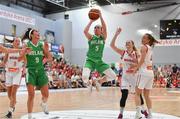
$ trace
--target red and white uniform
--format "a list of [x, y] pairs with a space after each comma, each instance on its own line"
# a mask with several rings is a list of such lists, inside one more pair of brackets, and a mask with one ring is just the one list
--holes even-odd
[[6, 64], [6, 69], [5, 67], [6, 71], [6, 86], [19, 85], [20, 85], [20, 84], [22, 73], [23, 67], [22, 69], [23, 64], [22, 60], [20, 63], [18, 60], [18, 59], [20, 55], [19, 53], [10, 53], [9, 52], [8, 57]]
[[130, 53], [129, 53], [126, 51], [124, 51], [124, 53], [122, 57], [123, 72], [122, 77], [121, 85], [121, 89], [130, 89], [128, 88], [133, 89], [130, 91], [134, 92], [135, 90], [136, 78], [137, 80], [136, 74], [133, 73], [133, 69], [131, 68], [133, 64], [134, 65], [137, 64], [138, 59], [137, 54], [135, 51], [133, 51]]
[[153, 83], [154, 75], [152, 67], [152, 52], [153, 54], [152, 49], [149, 45], [146, 45], [147, 49], [147, 51], [144, 62], [139, 69], [138, 74], [137, 80], [136, 84], [139, 89], [152, 89]]

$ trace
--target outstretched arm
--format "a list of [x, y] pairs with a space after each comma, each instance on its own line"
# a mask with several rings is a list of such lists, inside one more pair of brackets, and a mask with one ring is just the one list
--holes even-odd
[[99, 10], [99, 14], [102, 26], [102, 34], [104, 38], [105, 41], [107, 38], [107, 29], [106, 24], [102, 16], [102, 14]]
[[113, 50], [122, 56], [124, 54], [124, 50], [120, 49], [121, 48], [116, 47], [115, 42], [116, 42], [117, 38], [119, 35], [121, 31], [121, 28], [117, 28], [116, 32], [112, 40], [110, 45]]
[[89, 32], [89, 30], [91, 25], [94, 21], [95, 20], [90, 20], [87, 26], [85, 27], [84, 32], [85, 35], [88, 40], [91, 40], [92, 36]]
[[21, 52], [23, 50], [21, 49], [17, 49], [7, 48], [1, 45], [0, 46], [0, 51], [4, 53], [12, 53]]
[[46, 62], [51, 62], [53, 59], [51, 53], [49, 51], [49, 46], [47, 42], [45, 42], [43, 47], [43, 51], [46, 58]]

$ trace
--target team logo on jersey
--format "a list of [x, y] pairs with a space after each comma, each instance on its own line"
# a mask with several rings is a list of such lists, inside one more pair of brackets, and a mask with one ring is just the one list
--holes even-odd
[[96, 40], [98, 41], [94, 40], [90, 42], [92, 43], [90, 44], [96, 44], [96, 45], [100, 44], [104, 44], [104, 41], [102, 40]]
[[43, 55], [43, 51], [32, 51], [28, 54], [31, 55]]
[[[46, 115], [42, 112], [38, 113], [34, 113], [32, 116], [34, 117], [32, 118], [39, 119], [117, 119], [119, 112], [120, 111], [106, 110], [74, 110], [70, 111], [66, 110], [68, 111], [53, 111], [48, 114], [50, 115]], [[153, 113], [153, 119], [180, 119], [179, 117], [177, 117], [169, 115], [157, 113]], [[123, 116], [124, 118], [125, 119], [134, 119], [135, 117], [135, 112], [133, 111], [125, 111]], [[27, 115], [23, 116], [22, 115], [21, 119], [27, 119]], [[145, 119], [144, 117], [141, 119]]]

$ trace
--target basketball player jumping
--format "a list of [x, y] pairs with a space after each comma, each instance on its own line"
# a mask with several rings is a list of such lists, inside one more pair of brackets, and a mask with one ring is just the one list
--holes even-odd
[[[112, 40], [110, 45], [112, 49], [116, 52], [121, 55], [122, 62], [123, 66], [123, 71], [121, 85], [121, 91], [122, 95], [120, 101], [120, 112], [118, 118], [118, 119], [122, 119], [123, 118], [123, 114], [126, 103], [127, 97], [128, 97], [129, 89], [132, 89], [133, 93], [135, 92], [136, 78], [136, 74], [133, 74], [133, 70], [130, 68], [134, 65], [137, 65], [138, 61], [137, 49], [136, 48], [133, 41], [132, 40], [126, 41], [126, 50], [121, 49], [117, 47], [116, 47], [115, 43], [117, 39], [117, 38], [121, 32], [121, 28], [118, 28]], [[140, 95], [141, 103], [142, 108], [144, 104], [144, 102], [142, 96]], [[146, 110], [142, 110], [143, 113], [146, 117], [147, 115], [147, 114]]]
[[135, 104], [136, 102], [136, 114], [135, 119], [139, 119], [143, 118], [141, 116], [140, 97], [143, 91], [145, 99], [148, 110], [148, 119], [152, 118], [152, 113], [151, 111], [152, 107], [152, 103], [150, 97], [150, 91], [152, 88], [154, 76], [152, 68], [152, 49], [156, 42], [157, 43], [158, 43], [155, 39], [151, 34], [145, 34], [142, 38], [141, 56], [140, 60], [136, 67], [134, 68], [134, 72], [137, 72], [138, 70], [138, 77], [136, 83]]
[[47, 105], [48, 95], [49, 97], [48, 84], [48, 79], [45, 72], [43, 64], [43, 59], [44, 55], [47, 59], [46, 61], [52, 61], [52, 57], [49, 51], [49, 47], [47, 43], [44, 44], [44, 45], [39, 41], [40, 37], [40, 35], [38, 31], [34, 29], [28, 29], [25, 34], [23, 39], [27, 39], [29, 40], [26, 45], [25, 47], [27, 47], [31, 48], [32, 51], [31, 52], [27, 54], [27, 53], [23, 55], [26, 55], [27, 63], [26, 69], [27, 67], [26, 75], [26, 79], [28, 94], [27, 109], [28, 107], [28, 118], [30, 119], [32, 118], [32, 114], [34, 100], [35, 92], [35, 87], [39, 87], [41, 91], [42, 97], [42, 101], [41, 106], [45, 114], [49, 114]]
[[88, 44], [89, 46], [86, 59], [85, 65], [84, 65], [82, 77], [85, 82], [86, 83], [90, 84], [89, 80], [90, 72], [96, 70], [100, 73], [103, 74], [110, 78], [107, 79], [114, 80], [116, 79], [116, 75], [111, 68], [107, 64], [103, 62], [102, 58], [103, 56], [104, 46], [106, 41], [107, 35], [107, 31], [105, 22], [100, 11], [99, 12], [100, 19], [102, 26], [98, 25], [97, 24], [94, 28], [94, 35], [93, 35], [90, 33], [89, 32], [90, 27], [95, 20], [90, 20], [87, 26], [85, 27], [84, 32], [85, 35], [88, 40]]

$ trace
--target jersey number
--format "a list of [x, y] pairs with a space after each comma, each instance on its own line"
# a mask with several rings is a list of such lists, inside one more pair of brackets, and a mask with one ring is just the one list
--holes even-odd
[[99, 50], [99, 46], [96, 46], [95, 49], [95, 51], [98, 51]]
[[39, 63], [39, 58], [37, 56], [35, 59], [36, 64], [37, 63]]

